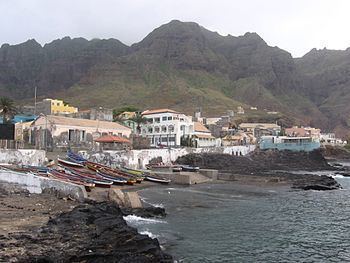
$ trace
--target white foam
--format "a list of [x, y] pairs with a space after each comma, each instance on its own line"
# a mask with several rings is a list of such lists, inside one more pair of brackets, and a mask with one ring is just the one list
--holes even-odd
[[158, 219], [144, 218], [134, 215], [128, 215], [123, 217], [126, 222], [132, 225], [150, 224], [165, 223], [167, 223], [168, 222], [161, 220]]
[[145, 203], [150, 205], [154, 207], [160, 208], [164, 208], [164, 205], [161, 203], [152, 203], [146, 200], [149, 200], [146, 198], [140, 197], [141, 200]]
[[145, 231], [141, 231], [140, 234], [149, 236], [150, 238], [154, 239], [158, 237], [158, 235], [156, 235], [147, 230], [143, 230]]

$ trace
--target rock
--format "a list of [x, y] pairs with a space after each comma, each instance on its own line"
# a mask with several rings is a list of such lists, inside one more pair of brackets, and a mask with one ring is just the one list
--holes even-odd
[[119, 189], [116, 189], [110, 188], [108, 192], [108, 200], [114, 202], [120, 206], [120, 207], [124, 207], [125, 205], [125, 196], [123, 192]]
[[317, 190], [321, 191], [328, 190], [334, 190], [341, 189], [341, 185], [333, 178], [325, 175], [319, 176], [307, 175], [302, 179], [294, 182], [292, 186], [293, 189], [310, 190]]
[[136, 208], [141, 208], [143, 207], [139, 196], [137, 192], [127, 192], [124, 194], [125, 198], [125, 207]]
[[[172, 257], [162, 251], [157, 240], [149, 238], [148, 236], [138, 234], [137, 230], [128, 226], [123, 218], [123, 214], [116, 204], [109, 202], [95, 203], [91, 203], [78, 206], [69, 212], [63, 213], [53, 219], [50, 219], [46, 226], [42, 227], [38, 230], [34, 230], [24, 233], [15, 233], [11, 235], [11, 242], [4, 244], [6, 255], [2, 254], [0, 258], [8, 260], [10, 259], [14, 262], [87, 262], [91, 263], [106, 262], [173, 262]], [[20, 254], [18, 250], [12, 248], [20, 248]]]

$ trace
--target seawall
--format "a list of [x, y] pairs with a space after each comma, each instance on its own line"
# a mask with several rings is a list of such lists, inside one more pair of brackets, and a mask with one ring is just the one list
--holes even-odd
[[126, 166], [136, 169], [141, 169], [153, 159], [161, 157], [163, 163], [169, 163], [174, 162], [180, 157], [192, 153], [217, 153], [243, 156], [255, 150], [255, 145], [248, 145], [246, 146], [213, 147], [193, 148], [177, 148], [149, 149], [141, 150], [119, 151], [107, 151], [95, 153], [88, 153], [84, 156], [94, 161], [102, 163], [113, 166], [119, 165]]
[[43, 150], [28, 150], [20, 149], [16, 150], [10, 149], [0, 149], [0, 164], [2, 163], [7, 164], [26, 165], [30, 165], [39, 166], [43, 164], [45, 160], [46, 156], [46, 152]]

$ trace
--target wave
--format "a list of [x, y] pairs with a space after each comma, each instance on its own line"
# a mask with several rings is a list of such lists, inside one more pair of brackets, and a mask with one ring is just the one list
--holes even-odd
[[161, 203], [152, 203], [148, 201], [147, 200], [149, 199], [142, 197], [139, 198], [143, 201], [141, 202], [143, 202], [154, 207], [163, 208], [164, 208], [164, 205]]
[[156, 235], [147, 230], [143, 230], [145, 231], [141, 231], [140, 234], [149, 236], [150, 238], [154, 239], [159, 237], [159, 235]]
[[128, 216], [123, 216], [123, 219], [128, 223], [134, 225], [149, 224], [166, 223], [168, 222], [162, 220], [149, 218], [144, 218], [134, 215], [126, 215]]

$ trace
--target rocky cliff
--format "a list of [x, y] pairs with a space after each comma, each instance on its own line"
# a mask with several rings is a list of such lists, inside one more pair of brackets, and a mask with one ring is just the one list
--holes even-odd
[[208, 30], [193, 22], [182, 22], [174, 20], [154, 30], [141, 41], [129, 47], [115, 39], [103, 40], [96, 39], [92, 40], [63, 38], [42, 46], [34, 40], [12, 46], [5, 44], [0, 48], [0, 93], [21, 100], [34, 97], [34, 86], [38, 87], [39, 97], [57, 96], [80, 107], [99, 106], [117, 107], [133, 104], [142, 108], [155, 106], [155, 97], [157, 107], [169, 107], [190, 113], [199, 106], [209, 115], [219, 114], [228, 109], [234, 109], [238, 106], [256, 106], [261, 109], [281, 112], [296, 124], [312, 124], [328, 130], [336, 128], [340, 131], [347, 131], [348, 123], [347, 114], [350, 110], [346, 102], [348, 98], [348, 85], [349, 51], [312, 51], [300, 59], [293, 59], [289, 53], [276, 47], [270, 47], [257, 33], [247, 33], [242, 36], [223, 36]]

